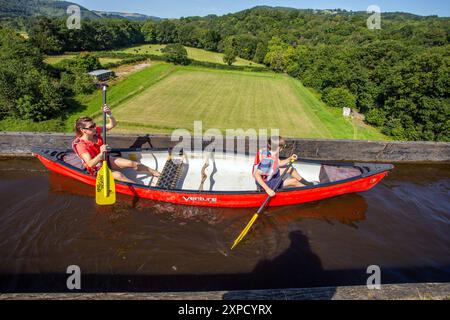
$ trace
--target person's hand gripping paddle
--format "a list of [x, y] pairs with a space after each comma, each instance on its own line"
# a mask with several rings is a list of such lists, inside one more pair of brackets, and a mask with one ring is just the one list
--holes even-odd
[[[269, 194], [262, 204], [249, 222], [240, 234], [235, 240], [231, 248], [232, 251], [242, 240], [248, 232], [259, 216], [263, 211], [271, 198]], [[295, 157], [291, 156], [290, 162], [288, 164], [284, 172], [279, 179], [276, 184], [274, 191], [278, 191], [277, 190], [283, 182], [283, 180], [286, 175], [292, 166], [293, 162], [297, 161], [296, 155]]]
[[[111, 205], [115, 203], [116, 199], [115, 184], [111, 169], [108, 166], [108, 155], [106, 151], [103, 154], [103, 161], [101, 169], [98, 171], [96, 179], [96, 203], [99, 205]], [[106, 146], [106, 114], [107, 113], [103, 112], [103, 135], [104, 143]], [[103, 87], [103, 106], [106, 105], [106, 84]]]

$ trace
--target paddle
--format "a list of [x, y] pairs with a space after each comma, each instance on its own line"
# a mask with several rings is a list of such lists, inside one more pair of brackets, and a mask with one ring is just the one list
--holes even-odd
[[[271, 197], [268, 195], [265, 200], [254, 215], [247, 225], [243, 230], [240, 235], [236, 238], [231, 248], [232, 251], [234, 247], [238, 245], [248, 232], [256, 220], [263, 211], [266, 206], [268, 203]], [[285, 176], [288, 172], [292, 165], [295, 160], [296, 159], [292, 158], [291, 159], [286, 168], [286, 169], [277, 182], [275, 186], [274, 191], [278, 191], [277, 190], [282, 183], [283, 180]]]
[[[108, 166], [108, 156], [106, 150], [103, 154], [103, 163], [101, 169], [98, 171], [96, 179], [96, 203], [99, 205], [111, 205], [115, 203], [116, 199], [115, 184], [112, 172]], [[103, 112], [103, 136], [104, 144], [106, 144], [106, 114], [107, 113]], [[104, 85], [102, 94], [103, 94], [103, 107], [106, 103], [106, 85]]]

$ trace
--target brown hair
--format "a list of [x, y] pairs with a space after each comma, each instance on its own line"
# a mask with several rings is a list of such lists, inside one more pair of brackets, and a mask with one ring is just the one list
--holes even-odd
[[80, 130], [84, 128], [84, 123], [88, 122], [92, 122], [94, 120], [91, 118], [86, 116], [84, 117], [80, 117], [80, 118], [76, 120], [76, 123], [74, 129], [75, 132], [77, 137], [81, 137], [83, 134]]
[[285, 144], [285, 139], [281, 136], [272, 136], [274, 137], [269, 137], [268, 141], [268, 145], [271, 150], [272, 148], [272, 144], [274, 145], [279, 144], [277, 145], [283, 147]]

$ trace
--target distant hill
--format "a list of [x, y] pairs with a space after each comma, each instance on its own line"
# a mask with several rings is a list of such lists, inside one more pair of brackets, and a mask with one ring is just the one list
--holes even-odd
[[65, 1], [45, 0], [0, 0], [0, 17], [12, 17], [35, 16], [39, 16], [41, 15], [51, 17], [59, 17], [59, 18], [67, 16], [67, 8], [71, 5], [75, 5], [80, 6], [82, 18], [92, 19], [90, 20], [100, 19], [101, 17], [89, 10], [75, 3]]
[[153, 16], [148, 16], [144, 14], [135, 13], [131, 13], [113, 12], [97, 11], [93, 10], [92, 12], [102, 17], [109, 18], [124, 18], [132, 21], [136, 21], [157, 20], [162, 20], [161, 18]]
[[73, 2], [52, 0], [0, 0], [0, 18], [6, 18], [39, 16], [43, 16], [60, 18], [65, 17], [68, 15], [66, 11], [70, 5], [76, 5], [80, 7], [82, 18], [93, 20], [105, 18], [115, 18], [126, 19], [132, 21], [161, 20], [161, 18], [135, 13], [108, 12], [102, 11], [93, 11], [88, 9]]

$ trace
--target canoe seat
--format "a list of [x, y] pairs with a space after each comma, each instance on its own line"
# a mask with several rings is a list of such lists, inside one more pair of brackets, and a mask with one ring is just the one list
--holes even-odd
[[65, 163], [69, 164], [79, 169], [86, 171], [86, 169], [81, 160], [74, 152], [69, 152], [65, 153], [62, 159]]

